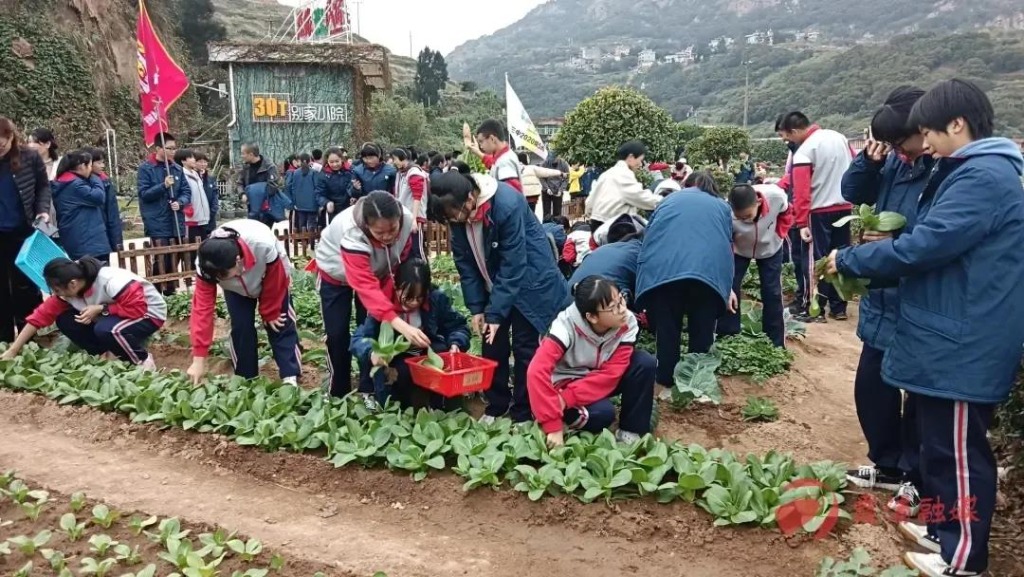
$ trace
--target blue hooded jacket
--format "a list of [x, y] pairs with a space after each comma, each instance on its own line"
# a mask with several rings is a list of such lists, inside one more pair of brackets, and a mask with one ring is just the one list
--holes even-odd
[[466, 224], [450, 223], [453, 256], [460, 275], [465, 303], [472, 314], [484, 314], [487, 323], [500, 324], [509, 318], [513, 308], [517, 309], [539, 333], [546, 333], [556, 316], [570, 304], [571, 300], [565, 277], [560, 273], [543, 229], [523, 195], [509, 185], [486, 176], [475, 175], [479, 186], [497, 186], [495, 194], [483, 206], [483, 252], [488, 274], [493, 283], [493, 290], [488, 294], [485, 281], [479, 270], [470, 245]]
[[894, 336], [883, 360], [882, 375], [887, 384], [931, 397], [990, 404], [1005, 401], [1014, 383], [1024, 343], [1024, 215], [1024, 189], [1019, 178], [1024, 171], [1024, 160], [1016, 143], [1004, 138], [985, 138], [961, 148], [949, 158], [939, 160], [920, 199], [915, 228], [893, 240], [878, 241], [838, 251], [836, 266], [842, 274], [863, 278], [900, 279], [900, 310]]
[[671, 282], [690, 279], [702, 281], [716, 291], [727, 305], [732, 286], [734, 270], [732, 212], [726, 202], [697, 188], [688, 188], [671, 194], [654, 210], [648, 223], [638, 260], [636, 300], [642, 307], [646, 307], [642, 300], [651, 290]]
[[116, 185], [109, 178], [106, 174], [100, 173], [98, 175], [105, 188], [105, 201], [104, 206], [105, 228], [108, 240], [112, 251], [117, 251], [123, 247], [123, 232], [121, 219], [118, 202]]
[[315, 194], [317, 203], [320, 208], [325, 208], [328, 202], [333, 202], [335, 206], [334, 214], [338, 214], [350, 206], [350, 186], [352, 178], [352, 171], [343, 168], [339, 171], [332, 171], [328, 165], [319, 174], [316, 184]]
[[290, 172], [286, 179], [285, 191], [291, 199], [295, 210], [305, 212], [317, 212], [319, 208], [316, 197], [316, 186], [320, 176], [319, 172], [310, 169], [304, 174], [301, 168]]
[[567, 240], [567, 233], [561, 224], [554, 222], [543, 222], [542, 226], [546, 234], [551, 235], [554, 241], [558, 251], [560, 256]]
[[53, 199], [60, 227], [62, 244], [71, 259], [76, 260], [85, 256], [91, 256], [104, 260], [108, 259], [112, 249], [106, 233], [106, 188], [99, 176], [93, 175], [86, 179], [71, 172], [66, 172], [53, 181]]
[[[422, 323], [421, 329], [431, 341], [431, 348], [436, 352], [448, 352], [453, 345], [457, 345], [461, 351], [469, 351], [470, 337], [467, 320], [453, 308], [450, 299], [441, 290], [435, 289], [429, 293], [429, 306], [420, 310]], [[363, 363], [369, 363], [372, 347], [371, 339], [376, 339], [379, 335], [381, 323], [370, 315], [367, 315], [366, 320], [353, 334], [350, 352]]]
[[641, 239], [635, 238], [624, 242], [618, 242], [601, 246], [584, 258], [582, 262], [572, 275], [569, 281], [569, 286], [573, 287], [587, 277], [595, 275], [602, 276], [612, 281], [622, 294], [626, 295], [627, 302], [632, 305], [632, 298], [635, 293], [638, 264], [638, 260], [642, 245]]
[[[142, 217], [146, 236], [157, 239], [170, 239], [186, 235], [185, 215], [180, 211], [171, 211], [170, 202], [177, 201], [182, 208], [191, 202], [191, 191], [179, 166], [169, 162], [169, 172], [166, 164], [157, 160], [153, 154], [148, 159], [141, 163], [138, 169], [139, 210]], [[164, 179], [169, 173], [176, 178], [176, 184], [170, 189], [164, 188]]]
[[349, 194], [351, 198], [356, 199], [363, 197], [371, 192], [380, 190], [393, 193], [394, 184], [397, 172], [394, 166], [381, 162], [375, 170], [372, 170], [362, 163], [352, 168], [352, 184], [359, 181], [361, 188], [357, 189], [352, 185], [349, 189]]
[[249, 185], [245, 190], [245, 194], [248, 200], [248, 219], [260, 220], [265, 215], [270, 217], [276, 222], [281, 222], [287, 219], [287, 212], [292, 206], [291, 199], [284, 190], [278, 190], [268, 196], [268, 188], [271, 193], [277, 187], [265, 182], [260, 182]]
[[[862, 151], [854, 160], [844, 176], [842, 184], [842, 196], [851, 203], [875, 205], [876, 212], [889, 211], [899, 213], [907, 218], [907, 226], [898, 234], [904, 234], [912, 230], [917, 214], [918, 200], [926, 185], [935, 160], [928, 156], [921, 156], [912, 164], [908, 164], [892, 152], [884, 162], [874, 162]], [[872, 289], [860, 300], [857, 335], [867, 346], [883, 351], [890, 347], [899, 313], [899, 292], [897, 286]]]

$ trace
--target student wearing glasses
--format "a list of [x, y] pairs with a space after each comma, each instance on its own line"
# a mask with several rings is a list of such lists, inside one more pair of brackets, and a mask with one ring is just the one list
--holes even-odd
[[530, 401], [535, 417], [546, 434], [549, 446], [563, 445], [565, 428], [599, 433], [615, 421], [615, 409], [610, 397], [621, 395], [621, 413], [616, 437], [620, 442], [631, 443], [650, 432], [657, 361], [652, 355], [634, 347], [639, 327], [634, 314], [626, 307], [626, 299], [612, 280], [595, 275], [585, 278], [573, 288], [574, 303], [560, 313], [537, 351], [529, 368], [527, 382]]
[[[428, 215], [433, 221], [450, 224], [452, 249], [466, 304], [472, 315], [471, 327], [483, 338], [482, 355], [498, 363], [492, 386], [485, 392], [488, 403], [482, 422], [489, 423], [507, 414], [517, 423], [533, 420], [526, 389], [526, 374], [541, 337], [557, 315], [570, 301], [568, 287], [559, 269], [543, 228], [518, 190], [487, 175], [448, 172], [432, 181]], [[509, 355], [514, 356], [514, 386], [509, 391]]]

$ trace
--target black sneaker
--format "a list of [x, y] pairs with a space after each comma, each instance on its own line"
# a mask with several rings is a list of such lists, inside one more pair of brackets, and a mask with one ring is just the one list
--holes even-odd
[[891, 491], [895, 491], [899, 490], [902, 484], [902, 476], [889, 474], [871, 465], [848, 470], [846, 476], [848, 481], [858, 487], [868, 489], [882, 489]]
[[795, 316], [806, 315], [807, 313], [806, 307], [802, 306], [802, 301], [798, 300], [792, 303], [788, 306], [789, 312]]
[[848, 320], [848, 315], [844, 312], [840, 312], [842, 313], [830, 313], [828, 316], [834, 320], [840, 321], [844, 321]]
[[803, 323], [827, 323], [827, 319], [824, 315], [810, 316], [809, 313], [804, 312], [792, 317], [796, 320]]

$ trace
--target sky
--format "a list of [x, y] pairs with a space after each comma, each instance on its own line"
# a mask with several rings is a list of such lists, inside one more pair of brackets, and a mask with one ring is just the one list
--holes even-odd
[[[358, 33], [372, 42], [384, 45], [394, 53], [405, 56], [410, 56], [410, 31], [412, 35], [413, 58], [425, 45], [446, 55], [460, 43], [492, 33], [519, 20], [532, 9], [547, 0], [430, 0], [424, 3], [412, 0], [356, 0], [348, 0], [350, 13]], [[292, 6], [306, 4], [309, 0], [278, 0], [283, 4]]]

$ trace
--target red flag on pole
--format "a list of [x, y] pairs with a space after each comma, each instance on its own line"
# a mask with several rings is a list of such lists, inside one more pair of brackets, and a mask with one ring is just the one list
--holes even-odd
[[139, 0], [139, 14], [137, 24], [137, 69], [140, 85], [140, 103], [145, 144], [150, 147], [158, 134], [168, 129], [167, 111], [182, 96], [189, 86], [189, 80], [185, 73], [169, 54], [157, 35], [147, 11], [143, 0]]

